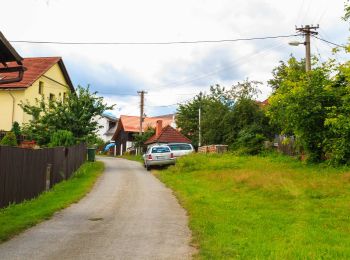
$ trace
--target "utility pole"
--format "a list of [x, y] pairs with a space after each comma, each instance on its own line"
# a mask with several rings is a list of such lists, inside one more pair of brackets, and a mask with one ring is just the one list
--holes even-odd
[[[139, 135], [142, 135], [142, 129], [144, 128], [142, 128], [144, 117], [144, 95], [148, 93], [147, 92], [143, 90], [136, 93], [140, 94], [140, 120], [139, 125], [140, 123]], [[141, 154], [141, 147], [139, 147], [139, 154]]]
[[199, 118], [198, 122], [199, 126], [198, 124], [199, 129], [198, 127], [199, 131], [199, 134], [198, 147], [202, 146], [201, 145], [201, 109], [199, 106], [199, 112], [198, 110], [199, 115], [198, 113]]
[[311, 25], [305, 25], [307, 26], [296, 27], [296, 31], [300, 33], [305, 36], [305, 43], [304, 41], [305, 49], [305, 68], [306, 72], [310, 71], [311, 69], [311, 45], [310, 41], [311, 35], [316, 35], [319, 33], [316, 31], [319, 27], [319, 25], [315, 26]]
[[140, 125], [139, 134], [142, 135], [142, 127], [144, 116], [143, 117], [144, 113], [144, 95], [148, 93], [147, 92], [143, 90], [136, 93], [140, 94]]

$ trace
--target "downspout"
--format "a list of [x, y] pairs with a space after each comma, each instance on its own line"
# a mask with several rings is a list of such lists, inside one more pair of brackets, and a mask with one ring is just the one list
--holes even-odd
[[10, 90], [8, 92], [10, 96], [11, 96], [13, 101], [12, 104], [12, 126], [14, 122], [15, 105], [15, 97], [13, 95]]

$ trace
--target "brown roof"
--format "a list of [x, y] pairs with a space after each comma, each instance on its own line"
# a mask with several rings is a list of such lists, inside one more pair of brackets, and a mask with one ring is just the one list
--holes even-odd
[[[114, 141], [121, 130], [122, 129], [126, 132], [139, 132], [140, 128], [140, 117], [138, 116], [131, 116], [121, 115], [119, 119], [117, 128], [112, 138]], [[162, 120], [164, 126], [165, 125], [170, 125], [173, 121], [173, 114], [168, 114], [170, 115], [166, 115], [155, 117], [148, 117], [144, 118], [143, 125], [143, 131], [145, 131], [148, 127], [155, 128], [157, 120]]]
[[159, 135], [154, 135], [148, 139], [145, 143], [145, 144], [160, 143], [191, 143], [191, 140], [186, 137], [178, 131], [169, 125], [167, 125], [167, 126], [163, 128]]
[[[0, 88], [26, 88], [31, 86], [36, 80], [50, 69], [54, 64], [58, 63], [60, 67], [68, 85], [73, 92], [74, 88], [67, 71], [62, 61], [61, 57], [36, 57], [34, 58], [24, 58], [22, 62], [24, 66], [28, 70], [24, 72], [24, 75], [22, 81], [12, 83], [4, 84], [0, 85]], [[9, 77], [13, 75], [10, 73], [1, 73], [0, 78], [5, 77]], [[14, 65], [16, 64], [9, 61], [8, 66]], [[0, 67], [4, 67], [1, 64]]]
[[2, 33], [0, 31], [0, 62], [9, 62], [13, 61], [17, 63], [18, 65], [22, 60], [23, 59], [8, 41]]

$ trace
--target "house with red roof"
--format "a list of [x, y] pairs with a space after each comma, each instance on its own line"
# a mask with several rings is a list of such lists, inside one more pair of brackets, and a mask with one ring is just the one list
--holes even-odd
[[[17, 121], [21, 125], [28, 122], [32, 119], [31, 116], [23, 112], [19, 105], [21, 101], [25, 102], [27, 101], [31, 104], [35, 104], [37, 98], [40, 100], [42, 96], [46, 99], [59, 99], [64, 100], [67, 96], [68, 92], [74, 92], [74, 88], [65, 66], [61, 57], [37, 57], [33, 58], [23, 58], [22, 63], [26, 69], [21, 80], [17, 82], [12, 82], [5, 84], [0, 84], [0, 130], [8, 131], [11, 129], [13, 122]], [[2, 68], [9, 67], [18, 65], [16, 62], [8, 62], [8, 63], [0, 65], [0, 79], [5, 80], [14, 76], [9, 72], [3, 72]]]
[[158, 120], [157, 122], [156, 129], [156, 133], [145, 142], [146, 145], [157, 144], [178, 143], [191, 143], [191, 140], [186, 137], [177, 130], [170, 125], [166, 125], [163, 129], [162, 123], [163, 124], [162, 120]]
[[[116, 153], [121, 155], [129, 149], [133, 148], [134, 144], [134, 135], [140, 132], [140, 116], [133, 116], [121, 115], [118, 121], [116, 130], [112, 138], [116, 145]], [[143, 118], [142, 131], [143, 133], [149, 128], [156, 128], [157, 121], [161, 120], [165, 126], [170, 125], [176, 127], [175, 122], [175, 115], [169, 114], [170, 115], [165, 115], [154, 117], [147, 117]]]

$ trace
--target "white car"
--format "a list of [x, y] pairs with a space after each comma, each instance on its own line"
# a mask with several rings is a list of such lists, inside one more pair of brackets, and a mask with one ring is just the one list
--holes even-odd
[[143, 156], [144, 161], [144, 165], [147, 170], [150, 170], [151, 166], [159, 165], [170, 165], [175, 164], [175, 158], [169, 147], [164, 145], [156, 145], [148, 148], [146, 153]]
[[171, 150], [175, 158], [178, 157], [189, 154], [194, 152], [194, 149], [192, 145], [187, 143], [168, 143], [167, 145]]

